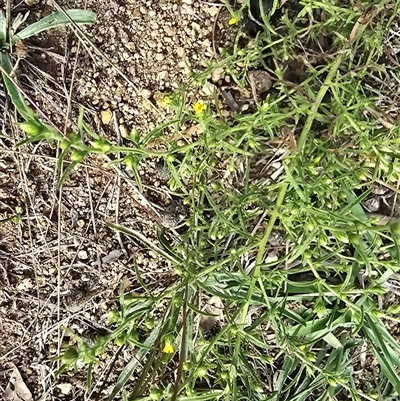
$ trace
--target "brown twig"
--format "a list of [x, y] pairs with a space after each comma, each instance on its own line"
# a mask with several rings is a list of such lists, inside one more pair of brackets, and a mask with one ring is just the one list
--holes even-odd
[[213, 24], [212, 35], [212, 40], [213, 56], [216, 60], [218, 57], [218, 56], [215, 45], [215, 33], [219, 16], [221, 12], [221, 6], [218, 10], [217, 15], [216, 13], [215, 19]]

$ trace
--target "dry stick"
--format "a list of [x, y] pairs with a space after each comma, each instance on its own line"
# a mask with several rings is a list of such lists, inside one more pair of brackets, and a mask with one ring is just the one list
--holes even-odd
[[[124, 343], [117, 351], [114, 355], [112, 360], [108, 362], [108, 363], [104, 368], [96, 383], [94, 384], [92, 389], [90, 393], [88, 395], [87, 400], [88, 400], [92, 399], [92, 395], [94, 401], [98, 401], [99, 397], [103, 391], [109, 377], [114, 368], [116, 362], [118, 358], [122, 351], [127, 347]], [[95, 393], [95, 390], [98, 385], [103, 378], [103, 381], [97, 393]]]
[[[50, 99], [49, 94], [54, 94], [61, 97], [63, 99], [68, 99], [68, 92], [65, 87], [61, 85], [52, 77], [43, 71], [39, 68], [25, 60], [24, 63], [28, 64], [32, 72], [39, 80], [44, 78], [50, 81], [59, 91], [46, 87], [46, 91], [42, 88], [28, 75], [22, 74], [32, 87], [35, 90], [43, 96], [52, 106], [55, 109], [61, 114], [65, 114], [65, 108], [64, 108], [51, 98]], [[85, 108], [86, 114], [90, 112], [93, 116], [95, 112], [87, 107]], [[71, 99], [71, 103], [81, 106], [83, 105], [77, 101], [77, 100]], [[71, 126], [72, 124], [75, 129], [77, 125], [76, 125], [73, 120], [70, 120]]]
[[[78, 60], [78, 56], [80, 51], [80, 46], [81, 42], [79, 41], [78, 41], [76, 54], [75, 56], [74, 65], [72, 71], [69, 93], [67, 93], [67, 108], [65, 118], [64, 133], [66, 133], [68, 125], [70, 113], [71, 113], [72, 95], [73, 89], [73, 85], [75, 80], [76, 68]], [[85, 9], [86, 7], [87, 3], [86, 1], [85, 4]]]
[[[54, 127], [52, 123], [48, 117], [41, 111], [41, 109], [32, 102], [31, 99], [28, 98], [28, 99], [35, 107], [37, 112], [49, 123], [61, 134], [62, 134], [60, 130], [56, 127]], [[54, 174], [55, 180], [53, 182], [53, 187], [55, 195], [57, 193], [55, 181], [56, 181], [57, 174], [56, 173]], [[54, 202], [53, 204], [50, 211], [50, 218], [53, 214], [54, 210], [55, 207]], [[25, 97], [26, 97], [26, 95], [18, 86], [18, 88]], [[59, 152], [59, 148], [57, 148], [57, 155], [56, 159], [57, 159]], [[64, 135], [65, 137], [65, 133], [64, 131]], [[38, 147], [40, 144], [37, 145], [37, 146]], [[46, 233], [47, 235], [47, 231], [46, 229]], [[58, 106], [55, 107], [58, 108]]]
[[[62, 185], [59, 189], [58, 194], [57, 211], [58, 209], [57, 224], [57, 266], [56, 264], [57, 272], [57, 320], [60, 321], [60, 308], [61, 298], [60, 294], [61, 282], [61, 234], [62, 236], [61, 227], [61, 218], [62, 190]], [[57, 353], [60, 354], [61, 348], [62, 337], [61, 336], [60, 325], [57, 328], [57, 336], [58, 340], [57, 345]], [[56, 179], [57, 181], [57, 163], [54, 177], [55, 175], [55, 179], [53, 183], [53, 188], [57, 187]], [[57, 370], [59, 370], [61, 361], [56, 360]], [[59, 148], [57, 148], [57, 159], [59, 155]], [[61, 164], [61, 170], [62, 168], [62, 162]], [[57, 191], [54, 192], [57, 194]], [[52, 211], [53, 213], [54, 207]]]
[[97, 263], [98, 263], [97, 267], [101, 270], [102, 266], [102, 262], [99, 250], [98, 243], [98, 235], [96, 227], [95, 216], [95, 214], [93, 204], [93, 199], [91, 191], [89, 174], [87, 168], [85, 169], [86, 175], [89, 198], [90, 209], [92, 222], [93, 230], [94, 235], [96, 239], [96, 243]]
[[[121, 177], [125, 179], [127, 183], [133, 190], [138, 197], [140, 201], [139, 203], [148, 210], [152, 212], [157, 219], [159, 219], [160, 215], [156, 208], [150, 203], [147, 199], [138, 189], [132, 182], [130, 179], [127, 179], [126, 175], [119, 167], [114, 164], [112, 164], [112, 166]], [[107, 161], [110, 162], [112, 161], [108, 156], [104, 156]]]
[[[242, 313], [240, 322], [240, 326], [244, 327], [250, 304], [249, 299], [251, 297], [256, 281], [260, 279], [261, 271], [261, 265], [263, 261], [267, 243], [276, 221], [279, 215], [280, 209], [282, 205], [289, 187], [289, 183], [286, 182], [282, 185], [273, 211], [260, 243], [256, 259], [256, 264], [254, 268], [251, 282], [246, 297], [247, 300], [245, 304], [242, 308]], [[297, 144], [297, 154], [301, 154], [309, 134], [313, 122], [320, 105], [340, 66], [343, 58], [343, 53], [340, 54], [332, 65], [326, 78], [317, 95], [316, 99], [311, 108], [306, 121], [304, 125]], [[233, 357], [232, 366], [237, 367], [238, 359], [241, 343], [241, 336], [238, 336], [235, 345], [235, 349]], [[235, 380], [233, 383], [233, 400], [237, 400], [237, 384]]]
[[[75, 72], [77, 63], [77, 59], [79, 52], [80, 42], [78, 42], [77, 50], [75, 59], [74, 63], [74, 67], [72, 72], [70, 89], [68, 93], [66, 86], [65, 89], [66, 93], [67, 105], [67, 109], [65, 115], [65, 120], [63, 132], [64, 136], [66, 135], [67, 129], [68, 127], [69, 117], [71, 110], [71, 102], [72, 96], [73, 84], [75, 77]], [[61, 215], [60, 210], [60, 203], [59, 201], [58, 207], [59, 207], [58, 213], [59, 217]], [[58, 161], [59, 152], [59, 148], [57, 148], [57, 154], [56, 158]], [[57, 188], [57, 185], [55, 181], [53, 183], [53, 187]], [[57, 179], [57, 171], [56, 171], [54, 175], [55, 179]], [[62, 171], [63, 163], [63, 159], [61, 162], [61, 169]], [[62, 188], [60, 188], [60, 192], [62, 192]], [[51, 212], [52, 215], [54, 209]], [[57, 170], [57, 165], [56, 164], [56, 168]]]
[[18, 345], [14, 347], [3, 355], [0, 355], [0, 361], [8, 360], [7, 359], [7, 357], [25, 345], [31, 342], [35, 339], [42, 335], [46, 330], [48, 335], [49, 334], [54, 331], [59, 329], [60, 325], [64, 323], [66, 323], [71, 319], [79, 315], [83, 311], [79, 311], [68, 317], [58, 321], [51, 326], [51, 327], [41, 331], [35, 334], [28, 339], [24, 341], [20, 341]]
[[[132, 182], [130, 178], [126, 176], [123, 171], [113, 164], [112, 165], [113, 167], [118, 173], [134, 191], [142, 203], [140, 203], [137, 199], [131, 198], [136, 202], [147, 208], [153, 213], [156, 218], [159, 218], [159, 212], [152, 205], [136, 187]], [[57, 159], [56, 157], [47, 155], [32, 154], [28, 152], [18, 152], [20, 154], [34, 157], [47, 159], [56, 161]], [[102, 173], [107, 174], [106, 170], [89, 164], [84, 163], [80, 163], [80, 166], [88, 168]], [[0, 151], [8, 153], [15, 154], [18, 153], [12, 149], [8, 149], [5, 147], [0, 147]], [[109, 162], [113, 161], [110, 158], [106, 157], [106, 160]], [[69, 161], [62, 161], [65, 163], [72, 163]]]
[[[36, 321], [39, 317], [40, 303], [40, 295], [38, 275], [37, 270], [37, 266], [40, 264], [35, 256], [33, 238], [31, 223], [29, 208], [29, 204], [32, 205], [33, 210], [33, 214], [35, 218], [37, 224], [42, 235], [44, 234], [42, 231], [40, 223], [35, 211], [33, 200], [30, 193], [27, 183], [27, 179], [24, 168], [22, 166], [22, 160], [17, 156], [17, 162], [20, 175], [22, 181], [25, 187], [25, 191], [23, 191], [23, 196], [25, 203], [27, 206], [25, 212], [28, 218], [27, 221], [29, 237], [29, 241], [31, 249], [30, 254], [33, 260], [32, 266], [33, 268], [36, 287], [36, 291], [38, 303], [37, 314], [34, 320]], [[29, 203], [28, 205], [27, 198], [29, 199]], [[46, 245], [47, 243], [45, 239]]]
[[[395, 193], [398, 194], [400, 194], [400, 189], [376, 177], [375, 182], [389, 189]], [[367, 173], [367, 177], [372, 179], [372, 175], [368, 174]]]
[[[58, 223], [57, 232], [57, 290], [57, 320], [60, 321], [60, 309], [61, 297], [60, 293], [61, 281], [61, 211], [62, 191], [61, 187], [58, 194], [58, 212], [57, 225]], [[60, 354], [61, 346], [61, 334], [60, 327], [58, 324], [57, 329], [57, 336], [58, 340], [57, 349], [57, 353]], [[57, 371], [60, 367], [60, 360], [57, 360]]]
[[[139, 198], [141, 202], [141, 204], [137, 199], [133, 198], [132, 199], [139, 204], [143, 206], [148, 210], [149, 208], [154, 215], [158, 220], [159, 216], [159, 212], [152, 205], [136, 187], [132, 182], [132, 180], [124, 174], [124, 172], [120, 169], [116, 165], [112, 164], [113, 168], [117, 171], [120, 176], [125, 179], [126, 183], [131, 187]], [[51, 160], [58, 160], [53, 156], [33, 154], [26, 152], [18, 152], [24, 155], [37, 157], [38, 158], [43, 158]], [[89, 164], [81, 163], [80, 165], [83, 167], [89, 168], [96, 171], [100, 172], [104, 174], [107, 174], [106, 170]], [[18, 153], [12, 149], [8, 149], [4, 147], [0, 147], [0, 150], [4, 152], [13, 154]], [[105, 157], [108, 163], [112, 161], [109, 157]], [[69, 161], [64, 161], [64, 163], [72, 163]]]
[[8, 32], [10, 31], [11, 25], [11, 0], [7, 0], [6, 5], [6, 24]]
[[[396, 212], [396, 207], [397, 203], [398, 193], [396, 192], [394, 197], [393, 204], [391, 210], [391, 216], [394, 216]], [[397, 188], [399, 187], [400, 183], [398, 180], [397, 184]]]
[[[6, 23], [8, 32], [11, 26], [11, 0], [7, 0], [6, 5]], [[5, 129], [5, 124], [6, 118], [5, 118], [7, 113], [6, 111], [8, 108], [8, 98], [6, 95], [5, 99], [6, 98], [3, 116], [3, 120], [2, 122], [4, 131]]]
[[212, 33], [212, 39], [213, 55], [216, 60], [218, 59], [218, 55], [216, 50], [215, 41], [215, 34], [219, 17], [219, 16], [221, 12], [221, 6], [218, 10], [217, 14], [214, 21]]
[[[121, 177], [119, 174], [117, 177], [117, 184], [116, 201], [115, 220], [117, 225], [119, 225], [119, 204], [120, 200], [121, 184]], [[115, 130], [117, 134], [117, 138], [118, 146], [122, 145], [121, 133], [118, 124], [116, 114], [114, 113], [113, 117]], [[119, 244], [126, 258], [127, 256], [128, 258], [128, 254], [125, 248], [122, 240], [120, 231], [117, 230], [116, 233]], [[116, 155], [117, 160], [121, 159], [120, 158], [120, 153], [119, 151]]]

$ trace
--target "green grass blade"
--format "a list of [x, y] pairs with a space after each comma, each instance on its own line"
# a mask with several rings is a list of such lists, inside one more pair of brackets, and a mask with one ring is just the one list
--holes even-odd
[[336, 336], [332, 333], [329, 333], [323, 337], [323, 340], [333, 348], [335, 349], [342, 348], [342, 344]]
[[374, 321], [366, 314], [366, 320], [369, 324], [370, 328], [364, 327], [363, 329], [364, 333], [370, 339], [376, 358], [377, 358], [384, 373], [387, 378], [396, 389], [397, 392], [400, 393], [400, 378], [397, 372], [400, 362], [398, 355], [385, 343], [384, 339], [380, 330], [380, 327], [375, 325]]
[[36, 116], [32, 109], [28, 106], [20, 91], [13, 81], [9, 77], [13, 69], [11, 61], [8, 52], [0, 52], [0, 66], [2, 73], [3, 80], [5, 84], [7, 92], [10, 97], [11, 101], [20, 115], [25, 119], [28, 120], [36, 119]]
[[90, 363], [88, 367], [87, 374], [87, 385], [86, 383], [89, 392], [90, 392], [92, 388], [93, 376], [93, 363]]
[[298, 358], [294, 356], [287, 356], [284, 361], [283, 368], [282, 366], [282, 371], [279, 375], [276, 385], [276, 389], [279, 393], [280, 392], [284, 389], [284, 385], [286, 381], [289, 376], [295, 369], [299, 362]]
[[143, 289], [149, 294], [149, 296], [153, 297], [151, 290], [147, 287], [143, 279], [142, 278], [140, 271], [139, 271], [136, 259], [134, 257], [133, 261], [133, 265], [136, 276], [136, 277], [138, 280]]
[[395, 367], [391, 363], [391, 361], [386, 359], [386, 357], [382, 355], [379, 349], [378, 350], [374, 343], [373, 346], [374, 353], [380, 364], [380, 366], [385, 376], [395, 388], [398, 394], [399, 392], [400, 394], [400, 379]]
[[64, 170], [62, 175], [58, 183], [58, 188], [62, 188], [60, 187], [62, 186], [69, 175], [74, 169], [77, 164], [78, 166], [78, 162], [71, 162], [68, 167]]
[[[368, 323], [368, 328], [372, 331], [375, 336], [379, 336], [379, 338], [382, 338], [382, 341], [386, 341], [389, 345], [393, 347], [397, 354], [400, 355], [400, 346], [398, 342], [394, 339], [380, 320], [374, 317], [369, 314], [365, 314], [365, 318]], [[378, 341], [376, 337], [371, 337], [370, 335], [368, 336], [376, 345]], [[399, 368], [400, 366], [400, 359], [399, 361]], [[366, 326], [363, 327], [366, 328]], [[399, 356], [396, 357], [399, 358]]]
[[182, 396], [177, 398], [178, 401], [202, 401], [213, 400], [217, 399], [223, 395], [225, 393], [221, 390], [216, 390], [200, 395], [196, 396], [192, 396], [186, 397], [188, 396]]
[[67, 10], [65, 15], [61, 12], [58, 11], [53, 13], [30, 25], [12, 37], [12, 43], [16, 43], [17, 41], [26, 39], [39, 33], [56, 27], [63, 26], [71, 24], [71, 20], [76, 24], [90, 24], [94, 22], [95, 18], [95, 13], [85, 10], [81, 10], [78, 9], [74, 10]]
[[176, 254], [171, 246], [168, 241], [164, 234], [163, 230], [159, 227], [157, 229], [157, 237], [164, 251], [169, 254], [172, 259], [179, 259], [179, 256], [177, 255]]
[[7, 22], [4, 14], [1, 10], [0, 12], [0, 43], [2, 46], [6, 43], [7, 39]]
[[155, 343], [159, 335], [162, 328], [162, 324], [159, 324], [151, 333], [147, 339], [144, 344], [146, 347], [139, 350], [136, 355], [128, 364], [121, 373], [116, 383], [108, 400], [112, 401], [116, 396], [122, 389], [131, 377], [137, 366], [141, 363], [143, 359], [149, 351], [149, 347], [152, 347]]

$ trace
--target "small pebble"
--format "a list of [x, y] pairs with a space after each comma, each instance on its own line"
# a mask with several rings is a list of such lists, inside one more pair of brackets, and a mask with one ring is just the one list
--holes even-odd
[[84, 260], [88, 259], [88, 255], [86, 251], [84, 250], [80, 250], [78, 253], [78, 257], [80, 260]]

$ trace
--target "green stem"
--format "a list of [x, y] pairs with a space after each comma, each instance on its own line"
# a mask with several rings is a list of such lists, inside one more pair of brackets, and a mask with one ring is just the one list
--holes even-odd
[[[311, 127], [321, 103], [328, 89], [332, 82], [332, 80], [336, 74], [342, 61], [343, 56], [341, 53], [332, 66], [326, 78], [317, 95], [316, 100], [312, 106], [297, 143], [297, 153], [301, 154], [309, 134]], [[260, 274], [260, 267], [264, 256], [265, 250], [268, 240], [273, 228], [288, 188], [288, 184], [284, 184], [281, 188], [272, 214], [267, 226], [259, 247], [256, 260], [256, 265], [253, 273], [253, 277], [258, 278]], [[292, 170], [291, 166], [288, 167]]]
[[[260, 242], [259, 248], [256, 259], [256, 264], [254, 268], [252, 278], [246, 297], [246, 301], [242, 308], [242, 312], [240, 322], [240, 328], [244, 327], [250, 304], [250, 300], [257, 280], [261, 274], [261, 265], [264, 258], [265, 251], [269, 238], [279, 214], [282, 205], [290, 183], [284, 183], [281, 187], [273, 210], [263, 236]], [[309, 134], [311, 127], [321, 103], [339, 68], [343, 58], [343, 53], [337, 57], [317, 95], [316, 99], [311, 108], [297, 143], [297, 153], [301, 154]], [[241, 335], [239, 333], [235, 343], [234, 355], [232, 361], [232, 373], [231, 378], [233, 379], [232, 398], [235, 401], [237, 400], [237, 384], [235, 379], [233, 373], [237, 374], [236, 370], [239, 357], [239, 353], [241, 348]]]

